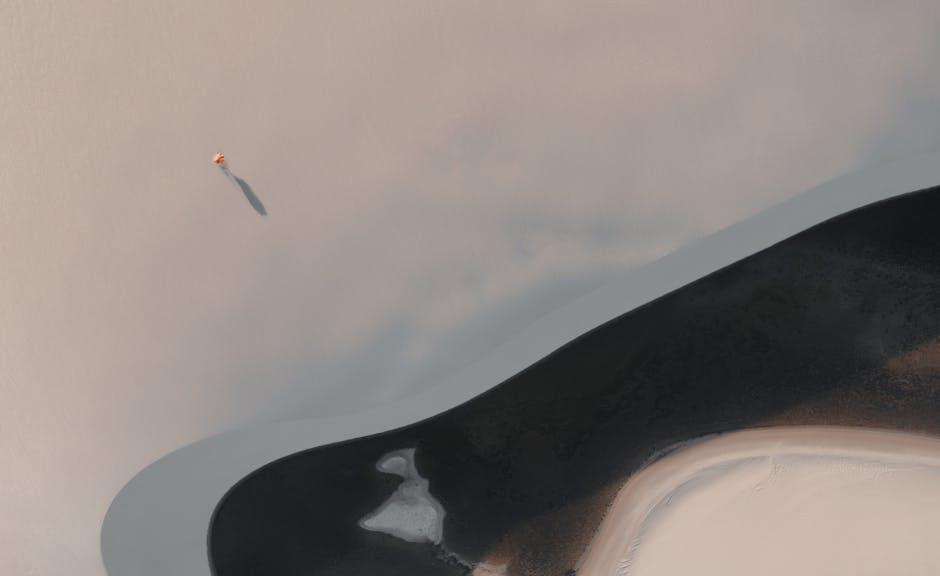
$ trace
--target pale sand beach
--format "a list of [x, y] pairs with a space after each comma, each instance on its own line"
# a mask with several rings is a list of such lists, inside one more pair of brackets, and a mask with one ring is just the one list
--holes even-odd
[[940, 439], [896, 432], [832, 427], [763, 428], [706, 438], [659, 459], [631, 478], [620, 491], [576, 570], [579, 576], [652, 576], [684, 574], [735, 576], [739, 574], [827, 576], [872, 574], [923, 575], [940, 573], [940, 553], [935, 540], [940, 523]]
[[[935, 70], [940, 48], [940, 4], [917, 0], [879, 5], [764, 3], [461, 3], [159, 2], [0, 2], [0, 175], [0, 371], [3, 483], [0, 493], [0, 574], [104, 576], [100, 534], [108, 508], [123, 486], [149, 465], [191, 443], [237, 429], [298, 421], [299, 437], [323, 443], [388, 429], [373, 413], [395, 402], [409, 407], [392, 424], [412, 423], [481, 393], [564, 342], [508, 347], [525, 327], [629, 271], [843, 173], [932, 150], [940, 144], [940, 87]], [[180, 465], [168, 483], [137, 484], [157, 490], [153, 514], [137, 515], [146, 529], [115, 524], [113, 574], [209, 575], [205, 537], [212, 506], [238, 476], [300, 445], [274, 447], [260, 453], [230, 449], [242, 461], [227, 468], [202, 452], [162, 461]], [[433, 391], [504, 344], [506, 370], [472, 373], [465, 386]], [[635, 289], [604, 292], [618, 314], [657, 295]], [[933, 170], [881, 173], [885, 181], [934, 185]], [[261, 204], [246, 203], [247, 188], [222, 176], [210, 158], [219, 151]], [[447, 398], [426, 408], [409, 402], [423, 393]], [[571, 314], [580, 326], [610, 319]]]

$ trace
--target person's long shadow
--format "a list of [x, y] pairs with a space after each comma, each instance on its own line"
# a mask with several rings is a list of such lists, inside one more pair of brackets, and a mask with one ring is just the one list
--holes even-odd
[[266, 216], [267, 212], [265, 207], [258, 196], [254, 192], [250, 185], [242, 179], [234, 175], [227, 166], [223, 165], [220, 168], [226, 176], [244, 195], [253, 208], [262, 216]]

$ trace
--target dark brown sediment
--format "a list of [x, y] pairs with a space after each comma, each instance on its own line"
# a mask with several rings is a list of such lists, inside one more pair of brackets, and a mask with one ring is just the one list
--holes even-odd
[[298, 453], [264, 467], [237, 485], [218, 506], [209, 535], [211, 561], [218, 576], [297, 574], [344, 576], [372, 573], [386, 575], [460, 574], [464, 569], [438, 560], [432, 548], [361, 530], [356, 522], [383, 502], [401, 480], [376, 472], [374, 464], [385, 452], [415, 446], [417, 466], [446, 511], [444, 538], [447, 549], [470, 562], [494, 557], [506, 561], [513, 576], [561, 576], [570, 570], [617, 488], [656, 453], [680, 442], [714, 433], [758, 426], [817, 424], [876, 427], [940, 435], [940, 371], [937, 353], [940, 319], [940, 190], [932, 189], [884, 201], [830, 220], [617, 318], [574, 341], [487, 393], [429, 420], [385, 434]]

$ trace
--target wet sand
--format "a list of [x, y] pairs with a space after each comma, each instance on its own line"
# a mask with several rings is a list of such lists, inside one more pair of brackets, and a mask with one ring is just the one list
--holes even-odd
[[[778, 426], [834, 425], [940, 436], [940, 371], [936, 370], [940, 319], [939, 188], [893, 198], [834, 218], [616, 318], [577, 339], [475, 399], [429, 419], [385, 433], [295, 453], [257, 469], [234, 485], [217, 505], [209, 527], [209, 553], [218, 576], [249, 576], [255, 572], [336, 575], [359, 574], [461, 576], [465, 568], [441, 558], [435, 546], [363, 529], [360, 520], [379, 509], [398, 489], [402, 479], [376, 469], [376, 462], [394, 450], [414, 449], [415, 467], [444, 511], [442, 544], [448, 552], [482, 569], [518, 576], [565, 576], [578, 567], [618, 491], [665, 449], [709, 435]], [[622, 560], [616, 551], [595, 558]]]

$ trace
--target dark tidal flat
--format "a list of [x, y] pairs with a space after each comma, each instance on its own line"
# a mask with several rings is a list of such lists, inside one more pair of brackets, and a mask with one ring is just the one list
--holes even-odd
[[[237, 484], [218, 505], [208, 535], [210, 561], [216, 576], [414, 576], [461, 575], [486, 558], [499, 558], [514, 576], [563, 576], [571, 572], [618, 488], [653, 456], [678, 443], [712, 433], [772, 425], [857, 425], [940, 435], [940, 189], [935, 188], [890, 199], [834, 218], [610, 321], [575, 340], [502, 384], [458, 407], [400, 430], [297, 453], [261, 468]], [[360, 527], [360, 520], [380, 507], [404, 480], [375, 468], [386, 453], [414, 447], [415, 465], [445, 512], [442, 544], [413, 542]]]

